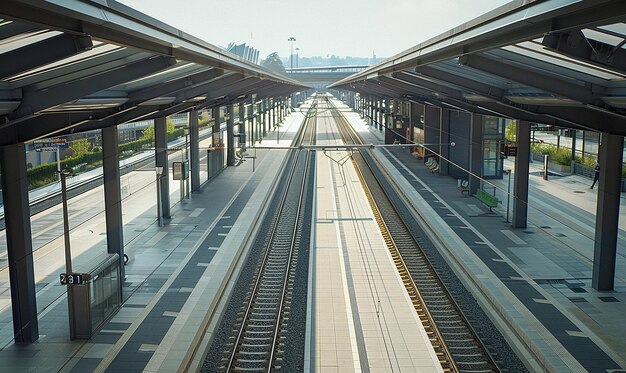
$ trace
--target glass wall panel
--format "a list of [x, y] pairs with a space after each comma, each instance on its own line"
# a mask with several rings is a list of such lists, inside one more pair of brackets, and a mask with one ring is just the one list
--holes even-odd
[[483, 177], [488, 179], [491, 178], [502, 178], [503, 160], [500, 153], [500, 145], [504, 138], [504, 119], [492, 116], [484, 116], [483, 127]]

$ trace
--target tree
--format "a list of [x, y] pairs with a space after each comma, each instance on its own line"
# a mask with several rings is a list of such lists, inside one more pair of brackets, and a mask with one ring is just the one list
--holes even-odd
[[261, 62], [261, 66], [262, 66], [270, 70], [281, 74], [285, 74], [286, 72], [283, 64], [277, 52], [272, 52], [274, 53], [269, 54], [266, 59]]
[[507, 123], [505, 131], [505, 139], [509, 141], [514, 142], [516, 141], [516, 132], [517, 122], [514, 120], [512, 120]]
[[75, 157], [79, 157], [88, 153], [90, 144], [88, 140], [86, 138], [83, 138], [72, 141], [70, 147], [73, 153], [71, 154]]
[[[142, 132], [142, 138], [147, 140], [154, 141], [155, 137], [155, 126], [154, 124], [146, 127]], [[166, 128], [167, 134], [171, 134], [175, 131], [175, 127], [174, 123], [169, 117], [166, 121]]]

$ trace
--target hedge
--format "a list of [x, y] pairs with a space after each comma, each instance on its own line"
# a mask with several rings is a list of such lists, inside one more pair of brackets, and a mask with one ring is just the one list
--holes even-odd
[[[35, 188], [55, 182], [57, 179], [56, 170], [57, 172], [57, 164], [54, 162], [37, 166], [27, 170], [29, 189]], [[81, 169], [93, 169], [93, 166], [102, 162], [102, 151], [98, 146], [95, 151], [89, 152], [78, 157], [69, 157], [61, 161], [61, 169], [72, 168], [82, 164], [87, 164]], [[132, 141], [119, 145], [119, 152], [123, 158], [143, 149], [146, 145], [153, 146], [153, 139], [143, 137], [137, 140]], [[184, 136], [184, 128], [179, 128], [168, 133], [168, 142]]]
[[[56, 170], [57, 172], [57, 164], [55, 162], [34, 167], [27, 170], [29, 188], [35, 188], [55, 182], [57, 179]], [[101, 162], [102, 158], [102, 152], [91, 152], [78, 157], [69, 157], [60, 161], [61, 169], [71, 168], [85, 163], [88, 164]]]
[[539, 144], [535, 143], [531, 145], [531, 152], [541, 154], [545, 154], [549, 155], [551, 160], [556, 163], [563, 165], [570, 166], [572, 161], [572, 156], [571, 151], [565, 148], [560, 148], [554, 145], [548, 144]]

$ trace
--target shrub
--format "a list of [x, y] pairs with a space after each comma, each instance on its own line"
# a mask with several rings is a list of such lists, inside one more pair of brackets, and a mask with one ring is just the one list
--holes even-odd
[[554, 162], [558, 164], [567, 166], [571, 165], [572, 158], [571, 151], [565, 148], [559, 148], [554, 145], [542, 143], [532, 143], [531, 146], [531, 152], [541, 154], [545, 154], [549, 155], [550, 159]]
[[592, 156], [587, 155], [584, 159], [579, 156], [576, 156], [574, 161], [585, 166], [592, 168], [594, 168], [597, 162], [597, 158]]
[[[86, 139], [74, 140], [71, 147], [75, 154], [61, 161], [61, 169], [74, 168], [79, 165], [86, 164], [78, 169], [85, 171], [98, 167], [102, 162], [102, 151], [100, 147], [94, 147], [91, 152], [87, 151], [89, 143]], [[29, 189], [35, 188], [55, 182], [57, 179], [57, 162], [34, 167], [27, 170]], [[144, 131], [144, 135], [142, 138], [119, 145], [120, 158], [124, 158], [130, 156], [136, 152], [142, 150], [147, 146], [152, 146], [154, 137], [153, 126], [149, 126]], [[184, 136], [184, 128], [175, 128], [172, 122], [168, 121], [167, 128], [167, 133], [168, 141]], [[152, 128], [152, 130], [147, 129]]]
[[[27, 170], [29, 188], [35, 188], [57, 181], [57, 165], [56, 162], [40, 165]], [[61, 161], [61, 169], [72, 168], [82, 164], [89, 164], [101, 162], [102, 156], [102, 152], [91, 152], [80, 156], [75, 156], [69, 157]]]
[[124, 143], [119, 145], [119, 150], [120, 152], [129, 151], [138, 151], [144, 148], [144, 146], [149, 144], [151, 146], [153, 142], [153, 140], [149, 138], [144, 137], [140, 138], [140, 139]]

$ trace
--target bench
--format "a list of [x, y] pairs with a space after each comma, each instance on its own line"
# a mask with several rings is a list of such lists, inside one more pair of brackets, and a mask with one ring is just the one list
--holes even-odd
[[475, 197], [489, 207], [489, 209], [491, 212], [493, 207], [497, 207], [498, 203], [498, 199], [494, 196], [488, 193], [481, 189], [478, 189], [475, 195], [473, 196]]
[[464, 194], [462, 193], [467, 193], [469, 196], [469, 190], [470, 192], [469, 185], [469, 180], [465, 180], [457, 179], [458, 188], [462, 195]]
[[84, 171], [87, 165], [87, 163], [81, 163], [76, 165], [71, 168], [72, 172], [74, 175], [79, 173], [80, 172]]
[[437, 162], [434, 158], [429, 158], [425, 163], [426, 166], [430, 169], [432, 173], [438, 172], [439, 168], [439, 164]]

